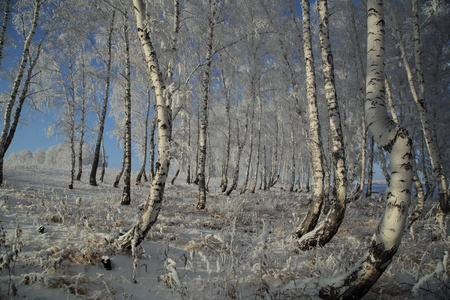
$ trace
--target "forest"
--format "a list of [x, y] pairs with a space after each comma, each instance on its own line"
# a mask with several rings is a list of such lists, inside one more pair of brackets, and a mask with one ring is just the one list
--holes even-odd
[[[3, 0], [0, 4], [0, 105], [1, 109], [0, 166], [0, 298], [73, 299], [227, 299], [446, 299], [450, 293], [448, 204], [450, 99], [450, 2], [443, 0], [154, 0]], [[44, 129], [48, 137], [59, 139], [62, 144], [34, 151], [7, 152], [21, 129], [50, 114], [54, 121]], [[120, 147], [123, 157], [112, 157], [104, 139], [113, 138]], [[110, 160], [120, 160], [120, 170], [107, 167]], [[382, 171], [383, 179], [374, 178], [375, 169]]]

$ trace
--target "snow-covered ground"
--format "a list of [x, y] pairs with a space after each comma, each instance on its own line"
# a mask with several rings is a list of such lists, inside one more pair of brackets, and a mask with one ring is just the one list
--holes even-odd
[[[211, 179], [206, 211], [196, 211], [197, 187], [186, 185], [181, 177], [173, 185], [167, 184], [164, 203], [159, 219], [139, 251], [137, 283], [131, 283], [132, 258], [130, 254], [116, 248], [115, 241], [120, 233], [134, 224], [139, 213], [139, 205], [146, 201], [149, 188], [147, 183], [142, 186], [133, 185], [132, 203], [129, 207], [120, 205], [121, 188], [113, 188], [112, 183], [117, 171], [108, 169], [105, 182], [94, 188], [88, 184], [86, 168], [82, 182], [76, 182], [73, 190], [68, 189], [68, 170], [31, 168], [27, 170], [5, 168], [5, 186], [0, 189], [0, 298], [37, 299], [255, 299], [271, 297], [290, 283], [313, 277], [330, 277], [342, 274], [356, 263], [365, 251], [384, 208], [382, 193], [349, 204], [344, 221], [336, 237], [324, 248], [297, 253], [292, 246], [291, 234], [306, 212], [310, 195], [288, 192], [277, 186], [269, 191], [259, 191], [242, 195], [235, 193], [228, 197], [221, 195], [217, 180]], [[431, 235], [437, 202], [425, 202], [424, 214], [404, 236], [400, 248], [391, 265], [364, 299], [448, 299], [450, 291], [448, 257], [443, 253], [450, 250], [450, 239], [432, 242]], [[107, 256], [112, 261], [112, 270], [106, 270], [101, 262]], [[305, 294], [304, 299], [313, 298]]]

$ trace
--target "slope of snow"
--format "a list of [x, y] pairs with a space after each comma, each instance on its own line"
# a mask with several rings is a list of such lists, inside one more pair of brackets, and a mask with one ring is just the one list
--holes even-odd
[[[148, 184], [132, 186], [132, 204], [128, 207], [120, 205], [121, 189], [111, 187], [117, 171], [108, 169], [106, 181], [95, 187], [89, 186], [86, 169], [82, 182], [76, 182], [74, 190], [67, 189], [69, 171], [65, 170], [36, 168], [31, 170], [5, 169], [5, 185], [0, 190], [0, 268], [0, 298], [51, 299], [180, 299], [270, 298], [293, 286], [307, 286], [311, 278], [330, 278], [344, 274], [362, 257], [373, 233], [384, 207], [381, 194], [349, 204], [345, 219], [336, 237], [323, 248], [297, 253], [292, 244], [292, 233], [306, 212], [308, 205], [308, 194], [291, 193], [277, 187], [270, 190], [240, 195], [236, 192], [227, 197], [220, 193], [218, 180], [212, 179], [205, 212], [196, 210], [197, 186], [187, 186], [181, 176], [173, 185], [167, 184], [163, 209], [157, 222], [139, 251], [137, 283], [130, 282], [133, 259], [130, 254], [116, 248], [115, 239], [136, 222], [140, 205], [146, 201], [149, 189]], [[444, 299], [449, 291], [448, 269], [441, 270], [441, 277], [426, 275], [435, 272], [437, 265], [448, 266], [443, 260], [445, 251], [450, 248], [449, 237], [441, 241], [431, 241], [431, 234], [437, 202], [426, 202], [423, 216], [404, 237], [401, 246], [390, 267], [364, 299]], [[302, 298], [314, 297], [314, 290], [309, 284]], [[107, 270], [101, 262], [108, 257], [112, 263], [112, 270]]]

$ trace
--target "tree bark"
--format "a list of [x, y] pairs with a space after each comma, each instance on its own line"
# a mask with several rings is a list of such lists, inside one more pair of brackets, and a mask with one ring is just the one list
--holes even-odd
[[126, 141], [125, 143], [126, 137], [126, 129], [124, 125], [124, 132], [123, 139], [124, 149], [122, 157], [121, 165], [121, 169], [119, 171], [118, 175], [117, 175], [113, 184], [113, 187], [117, 188], [119, 184], [125, 169], [126, 159], [126, 152], [125, 147]]
[[131, 147], [132, 149], [131, 140], [131, 69], [129, 37], [128, 36], [128, 19], [127, 12], [126, 9], [123, 17], [124, 29], [125, 51], [125, 95], [124, 99], [125, 111], [125, 129], [124, 152], [125, 170], [123, 191], [121, 201], [121, 205], [129, 205], [131, 202], [131, 178], [132, 156]]
[[106, 65], [106, 82], [104, 95], [101, 114], [100, 119], [97, 135], [97, 139], [94, 154], [94, 158], [91, 169], [89, 181], [90, 185], [97, 186], [96, 176], [99, 163], [100, 152], [100, 148], [102, 144], [106, 117], [108, 104], [110, 84], [111, 77], [112, 55], [112, 39], [113, 35], [115, 14], [115, 10], [113, 10], [109, 29], [108, 38], [108, 58], [104, 61]]
[[101, 154], [102, 160], [101, 169], [100, 182], [103, 182], [104, 180], [105, 171], [106, 167], [106, 157], [104, 143], [102, 140], [101, 147]]
[[76, 179], [78, 181], [80, 181], [82, 176], [83, 162], [83, 150], [85, 130], [86, 107], [86, 86], [85, 67], [84, 60], [83, 49], [81, 49], [82, 69], [82, 84], [81, 89], [82, 87], [81, 96], [81, 106], [80, 127], [79, 125], [80, 131], [80, 136], [78, 152], [78, 171]]
[[151, 89], [148, 89], [148, 98], [145, 117], [144, 134], [144, 139], [142, 147], [142, 156], [143, 154], [142, 164], [141, 168], [136, 178], [136, 184], [140, 184], [141, 182], [142, 177], [143, 177], [145, 182], [149, 181], [148, 180], [145, 170], [147, 161], [148, 136], [148, 126], [151, 103], [150, 98], [151, 100]]
[[[138, 35], [144, 52], [152, 86], [155, 93], [157, 121], [158, 125], [158, 160], [156, 164], [155, 176], [152, 179], [149, 197], [145, 205], [138, 222], [132, 229], [120, 238], [119, 242], [122, 248], [130, 248], [135, 249], [144, 239], [148, 232], [156, 221], [160, 211], [162, 203], [166, 180], [168, 175], [170, 163], [170, 144], [172, 127], [170, 107], [164, 97], [164, 92], [165, 88], [162, 74], [160, 70], [156, 53], [153, 47], [151, 36], [151, 28], [145, 25], [146, 17], [146, 3], [142, 0], [133, 0], [134, 8], [136, 19]], [[150, 22], [146, 22], [149, 26]]]
[[368, 251], [358, 263], [348, 272], [343, 276], [333, 279], [327, 286], [319, 291], [319, 297], [326, 299], [361, 299], [371, 288], [389, 265], [399, 246], [403, 234], [410, 201], [412, 172], [412, 157], [411, 141], [406, 130], [400, 127], [390, 119], [387, 113], [384, 99], [385, 95], [384, 84], [384, 24], [382, 0], [368, 0], [367, 7], [368, 21], [366, 95], [366, 103], [365, 107], [368, 126], [375, 137], [377, 144], [383, 147], [390, 156], [391, 164], [391, 178], [386, 195], [386, 208], [370, 244]]
[[[299, 239], [304, 235], [312, 230], [316, 226], [320, 213], [323, 201], [323, 186], [324, 182], [323, 159], [323, 151], [317, 103], [316, 90], [315, 75], [314, 58], [312, 48], [310, 24], [310, 7], [309, 0], [302, 0], [303, 28], [303, 43], [306, 66], [306, 82], [309, 116], [310, 131], [309, 142], [311, 156], [313, 184], [312, 188], [313, 192], [312, 199], [306, 216], [296, 231], [296, 235]], [[309, 173], [308, 180], [309, 182]]]
[[247, 154], [246, 169], [245, 173], [244, 178], [240, 192], [240, 194], [244, 194], [246, 192], [250, 173], [250, 169], [251, 165], [253, 148], [253, 136], [254, 127], [253, 123], [254, 115], [254, 109], [253, 100], [252, 103], [252, 113], [250, 121], [250, 132], [248, 153]]
[[243, 149], [245, 145], [245, 140], [247, 136], [248, 130], [248, 122], [249, 124], [248, 115], [248, 110], [247, 112], [244, 136], [241, 140], [240, 135], [240, 128], [239, 123], [236, 128], [237, 142], [237, 152], [236, 156], [235, 167], [232, 182], [228, 189], [225, 193], [226, 196], [230, 195], [232, 191], [236, 189], [238, 184], [239, 179], [240, 161]]
[[[4, 157], [14, 136], [21, 110], [16, 109], [13, 121], [13, 125], [11, 125], [11, 115], [14, 108], [17, 97], [28, 60], [30, 51], [30, 46], [36, 31], [38, 21], [41, 7], [43, 0], [35, 0], [35, 5], [33, 13], [33, 18], [30, 30], [25, 40], [22, 54], [18, 69], [9, 98], [4, 113], [3, 122], [3, 126], [0, 138], [0, 187], [3, 183], [3, 163]], [[14, 120], [17, 118], [16, 126], [14, 128]], [[28, 90], [29, 83], [23, 90], [26, 88]], [[23, 100], [25, 101], [26, 96]]]
[[149, 161], [149, 171], [150, 181], [152, 181], [155, 176], [155, 133], [157, 122], [157, 117], [156, 110], [152, 119], [150, 130], [150, 134], [149, 151], [150, 156]]
[[373, 172], [374, 152], [374, 137], [372, 133], [370, 136], [370, 144], [368, 162], [368, 168], [367, 175], [368, 179], [367, 184], [366, 197], [370, 197], [372, 194], [372, 190]]
[[388, 5], [393, 20], [395, 32], [399, 43], [399, 47], [401, 51], [402, 60], [407, 74], [409, 86], [414, 100], [417, 106], [428, 151], [434, 175], [438, 184], [439, 202], [440, 200], [439, 210], [436, 217], [436, 222], [440, 230], [434, 232], [434, 239], [443, 234], [444, 226], [444, 221], [445, 217], [450, 210], [450, 207], [448, 202], [447, 183], [446, 175], [443, 168], [440, 150], [437, 141], [436, 132], [432, 130], [431, 122], [428, 119], [428, 111], [425, 99], [425, 88], [421, 63], [420, 36], [418, 20], [417, 1], [413, 3], [413, 26], [415, 53], [416, 72], [419, 89], [417, 93], [414, 83], [412, 72], [407, 59], [405, 46], [400, 32], [396, 16], [390, 1], [388, 1]]
[[227, 189], [228, 183], [228, 177], [227, 179], [229, 165], [231, 145], [231, 119], [230, 102], [230, 98], [225, 78], [224, 72], [222, 69], [221, 75], [222, 83], [225, 94], [227, 122], [227, 134], [226, 138], [227, 138], [226, 144], [225, 155], [222, 170], [222, 175], [221, 184], [220, 186], [223, 194]]
[[206, 207], [206, 188], [205, 172], [207, 160], [207, 141], [208, 119], [208, 101], [210, 86], [210, 71], [212, 60], [212, 56], [214, 32], [215, 4], [214, 2], [212, 14], [208, 19], [207, 42], [207, 47], [203, 77], [202, 82], [202, 99], [199, 138], [199, 166], [198, 175], [199, 198], [197, 206], [197, 209], [202, 210]]
[[346, 208], [347, 196], [347, 171], [345, 159], [344, 141], [343, 137], [340, 113], [336, 92], [333, 57], [329, 38], [328, 17], [328, 7], [327, 0], [318, 0], [319, 20], [319, 35], [325, 87], [325, 95], [327, 99], [329, 117], [333, 164], [333, 171], [334, 181], [332, 205], [330, 210], [324, 221], [317, 225], [315, 229], [306, 236], [302, 237], [299, 242], [300, 248], [304, 250], [318, 246], [322, 247], [332, 239], [338, 230], [343, 220]]
[[8, 24], [10, 12], [10, 0], [6, 0], [4, 3], [4, 18], [1, 32], [0, 33], [0, 68], [3, 57], [3, 47], [4, 49], [6, 31]]

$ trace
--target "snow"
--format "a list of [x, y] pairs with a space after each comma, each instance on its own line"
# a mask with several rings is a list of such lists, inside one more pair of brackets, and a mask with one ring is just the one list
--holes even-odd
[[[5, 184], [0, 190], [0, 298], [15, 298], [34, 299], [184, 299], [268, 298], [288, 292], [291, 287], [305, 287], [301, 299], [317, 298], [317, 287], [337, 280], [357, 263], [365, 252], [384, 208], [382, 193], [348, 204], [345, 218], [336, 236], [323, 248], [297, 253], [292, 233], [307, 211], [309, 194], [289, 193], [278, 184], [272, 190], [240, 195], [236, 192], [227, 197], [220, 193], [219, 179], [211, 179], [206, 211], [196, 210], [198, 187], [194, 185], [185, 185], [181, 174], [173, 186], [168, 183], [160, 216], [142, 246], [138, 248], [137, 283], [131, 281], [133, 257], [131, 253], [119, 250], [114, 242], [136, 222], [141, 204], [146, 201], [149, 191], [148, 184], [132, 186], [132, 202], [130, 206], [120, 206], [121, 189], [112, 187], [117, 170], [107, 169], [105, 182], [94, 188], [88, 184], [86, 168], [82, 182], [76, 182], [73, 191], [67, 188], [70, 173], [66, 169], [34, 167], [30, 169], [5, 167]], [[431, 240], [437, 201], [426, 201], [424, 214], [413, 226], [414, 230], [406, 231], [398, 252], [389, 268], [364, 299], [445, 299], [449, 292], [448, 254], [443, 255], [450, 247], [450, 239], [435, 241]], [[111, 260], [111, 270], [105, 269], [102, 260]]]

